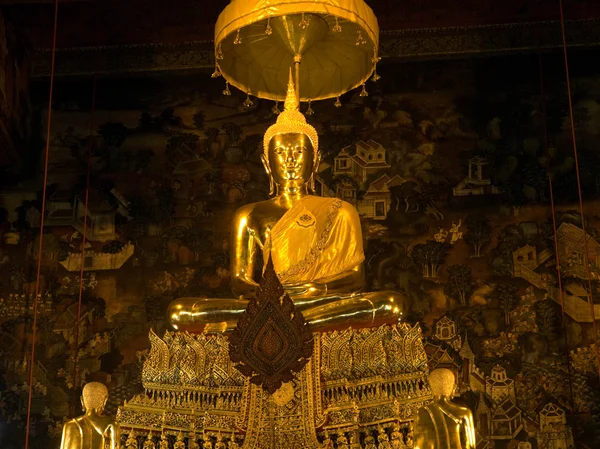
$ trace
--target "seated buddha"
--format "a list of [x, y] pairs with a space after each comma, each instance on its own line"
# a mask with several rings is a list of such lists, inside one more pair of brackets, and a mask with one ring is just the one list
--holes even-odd
[[346, 328], [375, 327], [388, 323], [397, 323], [403, 313], [405, 297], [399, 293], [389, 291], [363, 292], [365, 281], [363, 241], [359, 216], [354, 206], [337, 198], [328, 198], [312, 195], [314, 177], [320, 162], [317, 133], [299, 110], [298, 102], [291, 75], [283, 112], [265, 134], [262, 161], [270, 180], [272, 199], [243, 206], [235, 212], [232, 224], [231, 266], [232, 290], [237, 299], [209, 298], [179, 298], [169, 305], [169, 320], [174, 329], [195, 333], [225, 332], [234, 328], [239, 317], [246, 309], [249, 297], [254, 295], [263, 270], [270, 257], [280, 282], [314, 332]]

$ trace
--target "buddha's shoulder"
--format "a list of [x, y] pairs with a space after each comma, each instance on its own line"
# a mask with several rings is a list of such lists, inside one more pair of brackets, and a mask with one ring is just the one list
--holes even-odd
[[273, 200], [266, 200], [264, 201], [256, 202], [247, 204], [237, 209], [234, 214], [234, 220], [236, 221], [240, 219], [249, 217], [253, 213], [259, 213], [262, 211], [266, 211], [273, 208]]
[[343, 218], [346, 219], [359, 220], [358, 212], [355, 206], [350, 203], [340, 199], [336, 198], [329, 198], [329, 200], [334, 200], [333, 205], [338, 210], [338, 214]]
[[313, 196], [311, 194], [310, 198], [313, 202], [318, 203], [336, 208], [344, 211], [353, 212], [357, 213], [355, 206], [350, 203], [335, 197], [331, 197]]

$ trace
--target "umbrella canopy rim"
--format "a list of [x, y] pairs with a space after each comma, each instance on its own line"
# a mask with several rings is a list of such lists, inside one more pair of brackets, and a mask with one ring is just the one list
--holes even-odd
[[[215, 56], [218, 62], [222, 44], [224, 40], [246, 27], [268, 19], [304, 13], [331, 16], [353, 24], [364, 33], [366, 40], [373, 46], [374, 56], [371, 66], [358, 75], [355, 81], [348, 84], [339, 90], [328, 92], [327, 94], [311, 97], [305, 96], [300, 88], [300, 102], [315, 101], [339, 97], [349, 91], [360, 87], [372, 76], [375, 69], [379, 39], [379, 29], [376, 17], [370, 7], [362, 0], [325, 0], [319, 1], [311, 0], [281, 0], [275, 1], [255, 0], [233, 0], [219, 16], [215, 29]], [[244, 92], [260, 98], [277, 101], [283, 100], [281, 93], [275, 93], [265, 89], [253, 91], [242, 81], [235, 78], [226, 67], [220, 67], [220, 72], [229, 84]]]

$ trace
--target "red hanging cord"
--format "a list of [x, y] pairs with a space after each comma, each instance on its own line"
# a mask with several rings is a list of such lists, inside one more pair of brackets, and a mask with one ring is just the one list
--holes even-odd
[[29, 449], [29, 442], [31, 419], [31, 408], [33, 389], [33, 378], [35, 358], [35, 349], [37, 325], [37, 313], [38, 299], [40, 292], [40, 284], [44, 229], [45, 209], [46, 204], [47, 182], [50, 140], [52, 109], [54, 79], [56, 48], [57, 28], [58, 10], [59, 0], [55, 0], [54, 15], [54, 23], [52, 47], [50, 81], [48, 105], [47, 127], [45, 153], [44, 174], [42, 193], [41, 218], [39, 236], [38, 257], [35, 294], [33, 306], [33, 326], [32, 333], [31, 354], [29, 372], [29, 384], [26, 426], [25, 445], [25, 449]]
[[579, 208], [582, 221], [582, 228], [584, 239], [584, 262], [586, 269], [588, 285], [588, 302], [592, 319], [596, 345], [595, 352], [597, 367], [600, 376], [600, 348], [598, 344], [598, 331], [596, 322], [590, 269], [589, 264], [588, 242], [586, 230], [582, 196], [578, 155], [575, 131], [574, 126], [574, 119], [571, 90], [567, 51], [564, 14], [563, 9], [563, 1], [559, 0], [561, 29], [567, 89], [570, 123], [576, 174], [579, 202]]
[[541, 102], [543, 120], [544, 142], [548, 163], [546, 170], [548, 179], [553, 231], [553, 235], [555, 250], [555, 258], [559, 292], [559, 298], [561, 309], [561, 325], [565, 341], [565, 354], [567, 362], [571, 408], [574, 412], [574, 393], [573, 389], [571, 359], [568, 342], [568, 334], [566, 324], [566, 317], [564, 303], [564, 295], [562, 281], [562, 276], [560, 262], [560, 257], [558, 247], [558, 241], [556, 215], [553, 187], [552, 173], [550, 167], [550, 156], [547, 125], [547, 119], [543, 71], [543, 64], [538, 34], [538, 62]]
[[[74, 358], [73, 379], [74, 391], [76, 391], [77, 382], [79, 345], [80, 326], [82, 305], [83, 283], [85, 255], [86, 239], [88, 219], [88, 210], [90, 186], [91, 168], [93, 143], [94, 121], [96, 99], [97, 79], [95, 74], [93, 78], [92, 99], [92, 103], [90, 116], [89, 139], [87, 159], [86, 186], [85, 191], [84, 214], [81, 255], [79, 279], [79, 290], [77, 320], [75, 327], [75, 347]], [[75, 410], [71, 410], [72, 415]]]

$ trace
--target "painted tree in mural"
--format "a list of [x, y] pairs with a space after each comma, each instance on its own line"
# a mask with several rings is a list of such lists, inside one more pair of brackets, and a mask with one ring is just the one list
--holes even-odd
[[216, 141], [218, 137], [220, 132], [218, 128], [212, 127], [210, 127], [204, 130], [208, 141], [209, 146], [210, 145]]
[[120, 149], [129, 134], [129, 130], [122, 123], [112, 122], [107, 122], [99, 127], [98, 133], [103, 139], [107, 146], [106, 160], [108, 168], [116, 167], [121, 156]]
[[174, 201], [174, 191], [169, 187], [163, 186], [157, 190], [155, 197], [152, 200], [152, 215], [156, 223], [164, 223], [170, 220], [174, 211], [175, 204]]
[[506, 282], [499, 282], [495, 287], [492, 293], [492, 297], [498, 300], [500, 305], [504, 312], [505, 324], [508, 326], [510, 323], [510, 312], [516, 305], [518, 300], [517, 297], [517, 287], [513, 284]]
[[421, 267], [423, 272], [423, 276], [427, 278], [437, 277], [440, 267], [444, 262], [448, 254], [448, 247], [446, 244], [434, 241], [426, 241], [428, 243], [416, 245], [411, 252], [411, 257], [415, 264]]
[[470, 296], [474, 289], [474, 285], [472, 275], [472, 271], [469, 267], [462, 265], [451, 265], [448, 269], [449, 278], [444, 290], [446, 295], [459, 301], [460, 305], [466, 306]]
[[174, 114], [176, 113], [173, 108], [168, 108], [163, 110], [157, 120], [162, 126], [183, 126], [182, 119]]
[[390, 187], [390, 193], [392, 198], [392, 202], [395, 202], [396, 208], [405, 212], [414, 212], [422, 210], [426, 204], [426, 201], [420, 193], [418, 183], [411, 181], [407, 181], [398, 186]]
[[244, 138], [242, 142], [242, 146], [244, 157], [248, 157], [255, 153], [257, 149], [260, 149], [262, 145], [263, 137], [261, 134], [250, 134]]
[[123, 249], [124, 245], [121, 241], [113, 240], [103, 245], [102, 250], [103, 253], [114, 254], [118, 254]]
[[241, 127], [235, 123], [227, 122], [222, 125], [221, 127], [227, 135], [228, 139], [230, 145], [234, 145], [238, 143], [242, 133]]
[[195, 150], [199, 137], [198, 135], [190, 133], [181, 133], [173, 136], [168, 139], [166, 149], [167, 154], [171, 155], [176, 153], [179, 149], [186, 149]]
[[554, 340], [559, 334], [561, 327], [561, 321], [559, 307], [557, 303], [549, 299], [538, 301], [534, 304], [534, 308], [536, 315], [536, 323], [538, 326], [539, 332], [549, 340]]
[[478, 214], [470, 215], [466, 218], [467, 232], [464, 238], [466, 242], [473, 246], [474, 250], [473, 257], [480, 257], [482, 248], [490, 242], [491, 238], [491, 228], [489, 224], [489, 220], [484, 215]]
[[515, 224], [511, 224], [502, 229], [499, 236], [499, 244], [492, 252], [492, 267], [495, 275], [502, 276], [512, 276], [513, 272], [513, 262], [512, 255], [514, 251], [522, 245], [523, 241], [523, 236], [519, 227]]
[[198, 111], [193, 115], [193, 119], [194, 125], [196, 129], [201, 130], [204, 128], [205, 122], [205, 116], [204, 112], [200, 111]]

